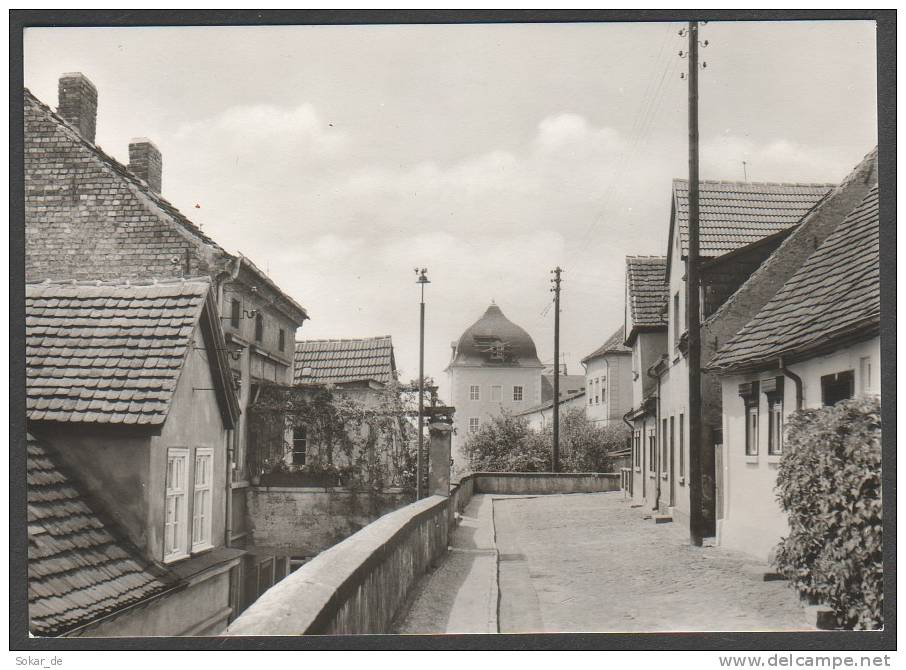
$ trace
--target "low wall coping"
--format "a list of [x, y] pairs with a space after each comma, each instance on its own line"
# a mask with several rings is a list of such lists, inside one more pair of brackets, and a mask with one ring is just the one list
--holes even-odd
[[344, 540], [323, 552], [279, 582], [279, 588], [270, 588], [231, 624], [223, 635], [288, 635], [315, 634], [324, 632], [332, 617], [351, 593], [394, 546], [396, 541], [409, 529], [446, 506], [448, 497], [434, 495], [412, 503], [379, 518]]
[[364, 489], [352, 489], [348, 487], [299, 486], [278, 486], [254, 485], [249, 487], [253, 490], [263, 492], [290, 493], [294, 492], [313, 493], [345, 493], [359, 495], [382, 495], [386, 494], [397, 495], [410, 493], [414, 495], [414, 491], [410, 489], [399, 487], [385, 488], [380, 490]]
[[469, 476], [474, 477], [533, 478], [583, 478], [587, 477], [602, 478], [606, 478], [619, 477], [619, 472], [611, 473], [587, 472], [581, 473], [565, 473], [543, 472], [475, 472]]

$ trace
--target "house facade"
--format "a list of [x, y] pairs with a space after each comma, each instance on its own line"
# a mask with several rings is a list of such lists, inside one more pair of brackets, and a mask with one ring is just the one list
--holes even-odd
[[462, 333], [459, 339], [452, 343], [451, 361], [447, 368], [450, 391], [450, 405], [456, 408], [452, 446], [454, 470], [457, 474], [468, 472], [468, 460], [463, 450], [468, 435], [479, 431], [482, 423], [504, 411], [518, 413], [541, 403], [543, 363], [539, 360], [534, 342], [526, 331], [506, 318], [497, 304], [491, 304], [480, 318]]
[[784, 450], [784, 426], [790, 414], [798, 409], [823, 407], [856, 396], [880, 395], [880, 307], [878, 187], [874, 184], [863, 199], [823, 241], [746, 326], [720, 349], [708, 367], [719, 375], [722, 391], [725, 458], [723, 464], [722, 518], [718, 522], [718, 542], [766, 561], [781, 538], [788, 532], [787, 520], [776, 500], [774, 491], [779, 462]]
[[[704, 181], [700, 185], [701, 319], [707, 319], [770, 256], [810, 210], [826, 197], [835, 185]], [[659, 388], [658, 397], [657, 458], [660, 481], [659, 511], [686, 525], [689, 519], [689, 434], [688, 409], [689, 387], [686, 334], [688, 320], [687, 310], [686, 271], [688, 248], [688, 181], [675, 178], [672, 191], [672, 206], [665, 279], [668, 292], [667, 313], [668, 321], [666, 358], [656, 367]], [[721, 398], [713, 379], [704, 374], [702, 382], [702, 444], [698, 445], [702, 468], [702, 513], [707, 534], [715, 534], [717, 509], [715, 492], [719, 487], [715, 466], [722, 441], [720, 415]]]
[[667, 316], [666, 257], [646, 256], [628, 256], [626, 262], [624, 331], [626, 345], [631, 348], [631, 405], [623, 417], [631, 428], [631, 494], [634, 501], [653, 509], [657, 507], [660, 478], [657, 444], [658, 427], [657, 400], [658, 386], [656, 376], [648, 372], [666, 353]]
[[581, 360], [585, 370], [586, 399], [585, 410], [586, 417], [591, 421], [605, 426], [620, 422], [632, 405], [632, 350], [624, 344], [624, 327], [621, 325], [602, 346]]
[[[238, 571], [243, 552], [230, 547], [226, 500], [231, 495], [228, 453], [240, 411], [226, 359], [226, 349], [211, 284], [207, 278], [148, 283], [44, 282], [26, 286], [27, 420], [29, 435], [29, 497], [44, 508], [29, 508], [29, 551], [31, 616], [36, 635], [199, 635], [222, 631], [237, 608]], [[68, 518], [68, 506], [50, 494], [49, 484], [58, 487], [84, 514], [87, 526]], [[98, 522], [109, 540], [86, 531]], [[136, 592], [126, 587], [137, 582], [146, 583]], [[154, 603], [137, 608], [148, 596]], [[108, 584], [110, 571], [118, 577]]]
[[[241, 414], [229, 448], [231, 494], [225, 502], [225, 514], [229, 520], [231, 546], [242, 546], [246, 540], [246, 497], [249, 484], [247, 409], [260, 382], [292, 383], [292, 346], [296, 331], [307, 318], [307, 312], [246, 257], [227, 252], [163, 197], [163, 158], [153, 142], [143, 137], [132, 141], [128, 148], [129, 163], [123, 165], [95, 144], [99, 95], [94, 85], [82, 73], [68, 73], [60, 77], [56, 112], [25, 89], [24, 93], [25, 153], [25, 268], [27, 281], [60, 280], [113, 281], [208, 277], [226, 339], [228, 363], [238, 390]], [[242, 565], [242, 584], [257, 586], [242, 597], [243, 604], [253, 601], [270, 575], [281, 572], [265, 559]]]

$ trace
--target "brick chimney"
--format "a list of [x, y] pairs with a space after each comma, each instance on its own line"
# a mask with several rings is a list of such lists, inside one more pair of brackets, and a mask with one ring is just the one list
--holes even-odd
[[57, 113], [66, 121], [77, 130], [82, 137], [93, 144], [95, 140], [98, 91], [90, 80], [81, 73], [64, 73], [59, 79], [58, 92], [58, 106]]
[[156, 193], [160, 193], [162, 186], [162, 156], [157, 147], [147, 138], [135, 138], [129, 144], [129, 170], [135, 175], [146, 181], [152, 190]]

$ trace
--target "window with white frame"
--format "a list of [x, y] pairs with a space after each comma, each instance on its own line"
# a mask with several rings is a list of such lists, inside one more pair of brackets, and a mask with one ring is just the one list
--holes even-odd
[[491, 401], [502, 401], [502, 386], [498, 385], [491, 385]]
[[768, 455], [780, 455], [782, 450], [784, 379], [781, 375], [777, 377], [761, 381], [761, 390], [766, 395], [768, 415]]
[[305, 465], [307, 457], [307, 428], [304, 426], [297, 426], [293, 428], [292, 441], [292, 465]]
[[186, 526], [188, 501], [186, 475], [187, 477], [188, 448], [170, 448], [167, 454], [164, 544], [164, 562], [178, 559], [188, 555]]
[[520, 385], [513, 386], [513, 402], [521, 402], [524, 397], [524, 387]]
[[195, 453], [194, 474], [192, 544], [192, 550], [195, 551], [212, 546], [212, 491], [213, 469], [213, 451], [209, 448], [198, 448]]
[[748, 456], [756, 456], [758, 453], [758, 444], [759, 438], [758, 434], [759, 422], [759, 382], [755, 381], [740, 384], [739, 389], [739, 394], [744, 402], [745, 432], [745, 454]]
[[480, 401], [480, 386], [476, 385], [470, 385], [469, 397], [471, 401]]
[[475, 433], [479, 432], [480, 428], [480, 418], [476, 417], [471, 417], [469, 420], [469, 433]]

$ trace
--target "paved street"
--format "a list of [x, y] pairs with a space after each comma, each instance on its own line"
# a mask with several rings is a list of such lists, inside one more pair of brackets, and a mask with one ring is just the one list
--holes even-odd
[[[458, 533], [446, 562], [424, 579], [396, 630], [403, 633], [476, 632], [489, 626], [483, 607], [491, 595], [487, 571], [487, 538], [496, 536], [499, 595], [496, 628], [501, 632], [588, 632], [805, 630], [803, 612], [793, 591], [783, 582], [760, 582], [744, 575], [745, 558], [720, 548], [691, 548], [681, 526], [642, 520], [643, 512], [623, 501], [621, 493], [528, 497], [493, 497], [493, 520], [488, 512], [489, 496], [476, 496], [465, 515], [467, 533]], [[480, 554], [467, 553], [476, 551], [474, 537], [484, 538]], [[486, 564], [476, 563], [479, 555]]]

